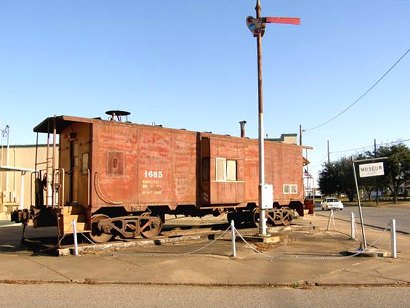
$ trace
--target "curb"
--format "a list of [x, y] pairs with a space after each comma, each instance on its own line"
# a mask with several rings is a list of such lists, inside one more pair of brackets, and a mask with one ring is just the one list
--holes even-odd
[[72, 285], [126, 285], [173, 286], [182, 286], [205, 287], [233, 287], [250, 288], [254, 287], [277, 288], [283, 288], [306, 289], [318, 287], [322, 288], [325, 287], [332, 287], [336, 288], [345, 287], [360, 287], [364, 288], [368, 287], [370, 288], [381, 287], [379, 288], [388, 287], [401, 287], [410, 288], [410, 283], [406, 282], [378, 283], [377, 282], [373, 283], [321, 283], [305, 281], [299, 281], [291, 283], [279, 283], [243, 284], [211, 283], [147, 283], [127, 281], [128, 282], [110, 281], [98, 281], [91, 279], [86, 279], [81, 281], [77, 280], [63, 281], [56, 281], [52, 280], [48, 281], [40, 280], [0, 280], [0, 284], [21, 285], [29, 285], [52, 284], [59, 285], [57, 284]]
[[[384, 227], [382, 227], [366, 223], [364, 223], [365, 226], [381, 230], [387, 229]], [[352, 222], [348, 219], [338, 217], [334, 217], [335, 219], [350, 223]], [[405, 231], [401, 231], [396, 229], [396, 233], [404, 234], [405, 235], [409, 235], [410, 233], [410, 232]], [[318, 216], [326, 218], [328, 218], [328, 216], [324, 215], [322, 215], [318, 214]]]

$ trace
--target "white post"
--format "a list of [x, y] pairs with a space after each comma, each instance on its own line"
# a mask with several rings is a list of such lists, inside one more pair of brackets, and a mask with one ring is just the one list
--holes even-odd
[[395, 219], [392, 219], [391, 222], [390, 226], [391, 234], [391, 257], [393, 258], [397, 258], [397, 246], [396, 229], [396, 224]]
[[21, 178], [20, 191], [20, 195], [19, 210], [23, 210], [24, 208], [24, 194], [25, 190], [24, 183], [25, 185], [24, 181], [25, 177], [23, 176], [27, 173], [24, 171], [22, 171], [21, 174]]
[[351, 214], [351, 239], [355, 239], [356, 238], [355, 231], [355, 215], [352, 211]]
[[327, 228], [327, 232], [330, 228], [331, 220], [333, 224], [334, 229], [335, 227], [334, 216], [334, 212], [332, 208], [329, 215], [329, 218]]
[[78, 248], [77, 235], [77, 231], [76, 222], [74, 219], [72, 222], [73, 233], [74, 247], [74, 255], [77, 256], [78, 256]]
[[[9, 139], [10, 129], [8, 125], [6, 125], [5, 130], [6, 132], [7, 130], [7, 140], [6, 157], [6, 166], [9, 166]], [[8, 194], [9, 193], [8, 182], [8, 172], [6, 172], [5, 176], [5, 190]], [[12, 200], [8, 200], [10, 201], [8, 202], [12, 202]], [[10, 195], [9, 198], [10, 199]]]
[[231, 220], [231, 225], [232, 241], [232, 255], [235, 259], [236, 257], [236, 242], [235, 229], [234, 220]]

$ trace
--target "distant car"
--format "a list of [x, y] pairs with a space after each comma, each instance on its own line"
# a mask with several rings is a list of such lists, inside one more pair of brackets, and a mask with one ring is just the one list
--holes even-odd
[[339, 199], [335, 198], [326, 198], [322, 200], [321, 205], [321, 209], [324, 210], [329, 210], [336, 209], [343, 210], [343, 204]]

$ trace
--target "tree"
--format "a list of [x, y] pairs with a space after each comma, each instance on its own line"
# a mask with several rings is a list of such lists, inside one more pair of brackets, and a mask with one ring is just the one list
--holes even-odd
[[393, 202], [396, 203], [399, 189], [400, 186], [405, 183], [410, 179], [410, 149], [406, 145], [402, 144], [398, 144], [390, 147], [380, 147], [377, 153], [379, 157], [388, 157], [384, 162], [385, 175], [383, 178], [383, 183], [385, 187], [389, 188], [392, 193], [393, 197]]
[[349, 201], [353, 201], [354, 196], [356, 192], [354, 178], [353, 173], [353, 169], [352, 160], [349, 158], [343, 158], [338, 161], [333, 163], [324, 163], [324, 168], [319, 174], [319, 186], [322, 193], [326, 195], [331, 195], [335, 194], [339, 195], [343, 193], [347, 195], [349, 199]]
[[[361, 160], [366, 158], [373, 159], [379, 157], [387, 157], [384, 161], [384, 176], [364, 178], [358, 178], [359, 187], [366, 191], [370, 197], [371, 192], [380, 188], [387, 188], [392, 192], [394, 204], [396, 203], [400, 186], [410, 181], [410, 149], [405, 145], [400, 143], [392, 146], [380, 147], [376, 153], [368, 152], [358, 155], [355, 159]], [[348, 158], [344, 157], [338, 161], [330, 163], [323, 164], [323, 170], [319, 172], [319, 186], [322, 193], [328, 195], [345, 193], [352, 202], [356, 192], [355, 182], [353, 172], [353, 158]], [[355, 167], [358, 168], [358, 163]]]

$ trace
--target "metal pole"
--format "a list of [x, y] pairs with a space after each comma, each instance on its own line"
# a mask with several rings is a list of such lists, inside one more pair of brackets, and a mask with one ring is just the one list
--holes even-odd
[[49, 207], [50, 200], [49, 199], [50, 188], [49, 187], [49, 168], [50, 168], [49, 164], [49, 160], [50, 152], [49, 154], [50, 148], [50, 119], [48, 119], [47, 122], [47, 142], [46, 161], [46, 167], [45, 171], [46, 175], [46, 190], [45, 188], [46, 194], [46, 207]]
[[77, 256], [78, 256], [78, 247], [77, 236], [77, 232], [76, 221], [74, 220], [72, 220], [73, 235], [74, 245], [74, 255]]
[[[380, 204], [379, 203], [379, 188], [377, 185], [376, 190], [376, 205]], [[374, 139], [374, 155], [376, 159], [377, 156], [377, 146], [376, 139]]]
[[[0, 165], [3, 165], [3, 147], [3, 137], [2, 132], [3, 132], [0, 128]], [[2, 194], [3, 190], [3, 173], [0, 173], [0, 191]]]
[[24, 199], [25, 187], [24, 188], [25, 181], [24, 183], [25, 177], [24, 177], [26, 173], [27, 172], [23, 171], [21, 173], [20, 195], [19, 210], [23, 210], [24, 208]]
[[[9, 139], [10, 129], [9, 125], [6, 125], [5, 129], [7, 133], [7, 140], [6, 157], [6, 166], [9, 166]], [[6, 172], [5, 177], [5, 190], [8, 194], [9, 193], [8, 182], [8, 172]], [[11, 202], [10, 194], [8, 197], [9, 198], [9, 202]]]
[[56, 193], [55, 188], [55, 180], [56, 160], [56, 118], [54, 115], [53, 122], [53, 140], [52, 159], [52, 169], [51, 188], [51, 200], [52, 208], [56, 207], [55, 206], [55, 197]]
[[236, 252], [236, 243], [235, 228], [234, 221], [232, 218], [231, 222], [231, 226], [232, 240], [232, 255], [235, 259], [237, 255]]
[[[259, 151], [259, 185], [258, 189], [259, 197], [259, 206], [260, 210], [259, 215], [259, 236], [267, 236], [267, 230], [265, 212], [263, 208], [264, 200], [263, 189], [265, 182], [264, 151], [264, 134], [263, 111], [263, 94], [262, 71], [262, 33], [257, 34], [257, 54], [258, 76], [258, 111], [259, 115], [258, 120], [258, 129]], [[257, 19], [261, 17], [261, 10], [260, 1], [258, 0], [255, 7]]]
[[329, 140], [327, 140], [327, 152], [328, 160], [328, 164], [330, 164], [330, 149]]
[[397, 258], [397, 246], [396, 229], [396, 224], [395, 219], [392, 219], [391, 222], [391, 248], [391, 257], [393, 258]]
[[328, 230], [329, 232], [331, 223], [333, 224], [333, 227], [335, 230], [334, 214], [334, 212], [332, 208], [329, 215], [329, 216], [327, 228], [327, 232]]
[[355, 231], [355, 215], [352, 211], [351, 214], [351, 239], [355, 239], [356, 238]]
[[353, 167], [355, 182], [357, 193], [358, 205], [360, 218], [362, 234], [363, 244], [363, 248], [366, 249], [367, 247], [366, 239], [365, 234], [364, 226], [362, 209], [361, 207], [359, 190], [358, 185], [357, 177], [356, 175], [355, 162], [353, 162]]

